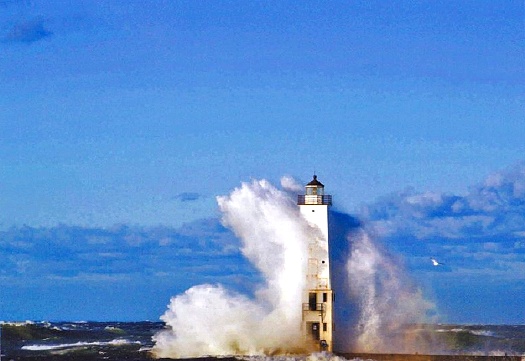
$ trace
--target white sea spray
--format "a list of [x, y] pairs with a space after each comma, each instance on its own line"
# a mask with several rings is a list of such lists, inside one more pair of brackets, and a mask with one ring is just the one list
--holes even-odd
[[414, 286], [401, 265], [400, 259], [388, 254], [367, 232], [361, 231], [352, 236], [352, 249], [350, 257], [347, 263], [347, 270], [350, 293], [357, 304], [358, 318], [353, 340], [349, 340], [356, 351], [367, 352], [424, 352], [433, 347], [430, 340], [423, 341], [419, 337], [418, 327], [429, 321], [435, 306], [424, 297], [420, 289]]
[[[263, 179], [243, 184], [229, 195], [217, 198], [224, 225], [230, 228], [241, 241], [241, 252], [261, 273], [265, 280], [253, 298], [228, 290], [220, 285], [198, 285], [172, 298], [168, 310], [161, 318], [168, 327], [155, 335], [153, 353], [158, 357], [184, 357], [246, 355], [268, 355], [300, 353], [307, 351], [301, 332], [302, 310], [304, 299], [309, 237], [316, 232], [301, 215], [295, 201], [284, 191], [279, 190]], [[349, 215], [339, 218], [341, 231], [337, 239], [330, 239], [337, 244], [337, 252], [331, 254], [337, 308], [335, 317], [337, 346], [343, 351], [413, 351], [414, 343], [420, 342], [415, 333], [403, 327], [411, 323], [425, 322], [427, 314], [433, 307], [411, 283], [396, 258], [389, 256], [365, 230], [356, 226]], [[289, 191], [292, 180], [283, 181]]]
[[155, 335], [154, 353], [160, 357], [193, 357], [205, 355], [231, 355], [235, 354], [252, 355], [273, 354], [290, 350], [302, 350], [304, 346], [301, 330], [302, 305], [308, 256], [307, 241], [314, 230], [301, 216], [293, 200], [264, 180], [244, 183], [229, 195], [217, 199], [224, 224], [232, 229], [242, 242], [241, 252], [263, 275], [265, 282], [257, 291], [254, 299], [225, 289], [219, 285], [199, 285], [172, 299], [168, 310], [161, 318], [169, 328]]

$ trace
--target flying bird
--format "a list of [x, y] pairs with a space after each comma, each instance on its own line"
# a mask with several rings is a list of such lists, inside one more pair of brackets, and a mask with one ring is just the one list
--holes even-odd
[[440, 266], [444, 265], [443, 263], [439, 262], [434, 258], [430, 258], [433, 265], [436, 266]]

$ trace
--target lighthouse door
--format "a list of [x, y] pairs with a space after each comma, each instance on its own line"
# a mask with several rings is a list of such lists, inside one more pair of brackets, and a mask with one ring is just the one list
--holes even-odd
[[316, 322], [312, 322], [311, 325], [311, 333], [314, 340], [320, 340], [320, 323]]

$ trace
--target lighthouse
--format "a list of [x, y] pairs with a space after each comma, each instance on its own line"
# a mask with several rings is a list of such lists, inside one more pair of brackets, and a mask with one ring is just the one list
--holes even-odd
[[332, 203], [332, 196], [324, 194], [324, 186], [314, 174], [313, 179], [306, 185], [305, 194], [298, 196], [298, 204], [302, 215], [312, 226], [312, 233], [308, 240], [308, 269], [306, 277], [306, 290], [303, 296], [302, 311], [302, 328], [305, 337], [314, 349], [324, 351], [333, 351], [332, 335], [333, 331], [333, 309], [334, 295], [331, 288], [329, 258], [328, 208]]

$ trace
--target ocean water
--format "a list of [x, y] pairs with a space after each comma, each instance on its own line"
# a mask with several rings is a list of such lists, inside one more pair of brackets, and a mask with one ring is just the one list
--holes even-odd
[[[151, 337], [166, 326], [161, 322], [27, 322], [1, 322], [1, 348], [2, 360], [41, 360], [45, 359], [56, 360], [146, 360], [153, 358], [151, 351], [154, 344]], [[419, 332], [415, 343], [430, 339], [437, 345], [434, 354], [501, 355], [525, 355], [525, 325], [440, 325], [424, 325], [420, 327], [411, 327], [411, 332]], [[256, 358], [266, 361], [300, 360], [306, 358], [273, 356]], [[342, 352], [350, 352], [353, 350], [338, 350]], [[244, 357], [244, 359], [253, 360], [254, 358]]]
[[26, 322], [1, 322], [1, 348], [2, 360], [34, 358], [39, 359], [55, 358], [65, 359], [138, 360], [151, 358], [150, 351], [153, 346], [152, 335], [163, 328], [164, 324], [159, 322], [40, 322], [24, 321]]

